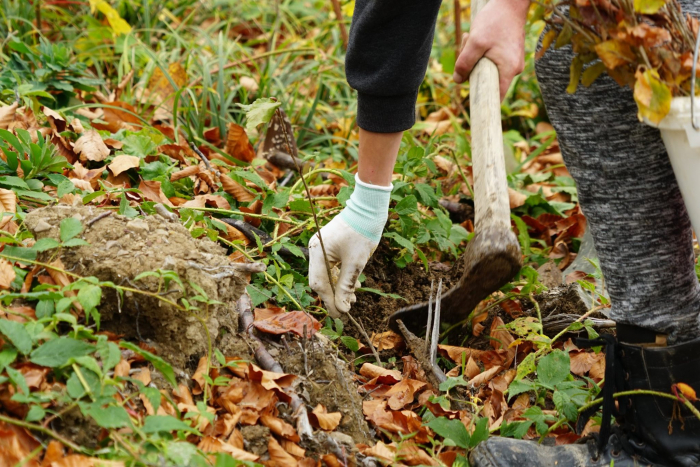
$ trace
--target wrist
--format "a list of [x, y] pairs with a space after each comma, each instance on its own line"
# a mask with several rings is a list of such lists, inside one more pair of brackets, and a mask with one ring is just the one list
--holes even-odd
[[379, 242], [387, 219], [391, 192], [394, 186], [379, 186], [363, 182], [356, 174], [356, 184], [355, 189], [352, 194], [345, 207], [339, 216], [354, 230], [365, 237], [377, 243]]

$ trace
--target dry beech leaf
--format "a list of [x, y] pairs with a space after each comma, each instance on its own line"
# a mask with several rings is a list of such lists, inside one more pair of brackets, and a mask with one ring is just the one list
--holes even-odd
[[98, 162], [105, 160], [109, 156], [110, 152], [109, 148], [105, 144], [99, 134], [96, 130], [89, 130], [84, 133], [80, 137], [74, 144], [74, 149], [76, 153], [80, 155], [82, 161], [88, 160]]
[[244, 128], [232, 122], [228, 124], [228, 134], [225, 148], [225, 152], [234, 158], [246, 162], [251, 162], [255, 157], [255, 152], [253, 147], [249, 140]]
[[260, 417], [260, 422], [265, 426], [269, 428], [272, 433], [293, 442], [299, 442], [300, 438], [293, 426], [279, 418], [268, 414], [265, 414]]
[[479, 367], [471, 356], [470, 356], [468, 361], [467, 362], [465, 370], [466, 370], [465, 373], [468, 378], [471, 379], [475, 377], [479, 374], [481, 370], [480, 371]]
[[201, 440], [197, 447], [203, 451], [208, 452], [221, 452], [230, 454], [234, 458], [241, 461], [256, 462], [260, 457], [256, 455], [235, 447], [230, 444], [210, 436], [207, 436]]
[[528, 196], [517, 191], [509, 187], [508, 190], [510, 209], [514, 209], [524, 205], [526, 201]]
[[516, 349], [509, 345], [515, 340], [509, 332], [505, 329], [505, 325], [503, 321], [500, 317], [495, 317], [492, 321], [490, 329], [490, 335], [492, 339], [490, 341], [492, 347], [497, 350], [502, 349], [507, 351], [507, 355], [506, 360], [503, 365], [504, 368], [509, 368], [516, 354]]
[[268, 450], [270, 458], [268, 465], [275, 467], [298, 467], [298, 461], [281, 446], [274, 437], [270, 436], [268, 443]]
[[253, 326], [260, 331], [271, 334], [282, 334], [290, 332], [302, 337], [304, 333], [304, 327], [306, 327], [307, 337], [312, 337], [322, 326], [314, 317], [302, 311], [294, 311], [273, 315], [265, 319], [254, 321]]
[[288, 440], [282, 439], [280, 443], [284, 450], [296, 458], [300, 460], [305, 457], [305, 449], [301, 447], [297, 444], [293, 442]]
[[158, 146], [158, 150], [164, 154], [182, 163], [186, 166], [190, 165], [188, 158], [197, 158], [197, 157], [193, 150], [189, 147], [185, 145], [170, 144]]
[[340, 423], [342, 416], [341, 412], [328, 413], [323, 405], [319, 404], [314, 409], [309, 415], [309, 420], [312, 426], [326, 431], [332, 431], [336, 429]]
[[145, 199], [156, 202], [165, 204], [172, 207], [173, 205], [168, 199], [163, 192], [161, 188], [161, 182], [153, 180], [150, 181], [142, 180], [139, 185], [138, 189], [142, 194]]
[[202, 208], [208, 205], [212, 205], [217, 208], [222, 209], [230, 210], [231, 208], [230, 204], [224, 197], [217, 195], [198, 195], [192, 200], [186, 202], [181, 206], [186, 207]]
[[[0, 217], [0, 229], [4, 228], [12, 219], [14, 214], [16, 213], [16, 195], [14, 191], [5, 189], [0, 189]], [[8, 213], [13, 214], [8, 216]]]
[[357, 446], [362, 454], [369, 457], [374, 457], [381, 460], [392, 463], [394, 462], [396, 455], [396, 446], [392, 443], [391, 445], [387, 445], [380, 440], [375, 446], [371, 447], [364, 447]]
[[197, 175], [201, 170], [199, 166], [191, 166], [183, 169], [179, 171], [175, 172], [171, 175], [170, 181], [173, 182], [190, 176]]
[[501, 367], [492, 367], [492, 368], [481, 373], [474, 377], [475, 378], [470, 379], [469, 384], [474, 387], [478, 387], [482, 384], [486, 383], [492, 378], [500, 371], [501, 371]]
[[224, 191], [235, 198], [238, 202], [249, 202], [254, 200], [255, 196], [243, 186], [232, 179], [228, 176], [223, 173], [220, 177], [221, 184]]
[[205, 380], [204, 378], [207, 373], [208, 366], [208, 360], [207, 356], [204, 356], [199, 359], [198, 365], [192, 379], [196, 383], [192, 390], [192, 395], [198, 395], [202, 393], [205, 385]]
[[109, 170], [111, 171], [114, 176], [118, 176], [123, 172], [132, 168], [138, 168], [140, 164], [140, 158], [136, 156], [118, 155], [113, 160], [108, 166]]
[[359, 372], [361, 375], [372, 379], [372, 384], [378, 383], [385, 384], [394, 384], [398, 382], [402, 379], [401, 373], [396, 370], [389, 370], [367, 362], [362, 365]]
[[468, 359], [473, 358], [474, 360], [483, 364], [485, 369], [489, 369], [495, 366], [503, 366], [506, 360], [507, 352], [503, 350], [480, 350], [462, 347], [443, 345], [439, 345], [438, 350], [444, 355], [446, 355], [454, 362], [461, 365], [462, 361], [462, 354], [465, 354], [464, 358]]
[[151, 382], [151, 373], [148, 367], [143, 367], [139, 372], [134, 374], [132, 377], [137, 380], [141, 381], [145, 386], [148, 386]]
[[8, 129], [9, 125], [14, 122], [16, 112], [19, 104], [15, 101], [12, 105], [4, 106], [0, 107], [0, 129]]
[[410, 379], [404, 379], [390, 388], [385, 394], [385, 396], [389, 396], [388, 403], [389, 407], [393, 410], [401, 410], [407, 405], [413, 402], [415, 394], [428, 385], [424, 382]]
[[389, 350], [402, 347], [405, 343], [403, 337], [390, 330], [382, 333], [374, 334], [371, 338], [372, 343], [378, 351]]
[[13, 266], [5, 259], [0, 259], [0, 289], [9, 289], [11, 284], [14, 280], [16, 276]]
[[125, 378], [129, 376], [130, 368], [131, 367], [130, 363], [126, 360], [122, 358], [119, 363], [115, 366], [114, 372], [114, 376], [117, 377], [121, 377]]

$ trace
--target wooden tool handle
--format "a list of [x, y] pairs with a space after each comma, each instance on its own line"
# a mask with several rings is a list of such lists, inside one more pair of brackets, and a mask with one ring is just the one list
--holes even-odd
[[[470, 102], [472, 161], [474, 178], [475, 204], [475, 230], [479, 231], [491, 227], [511, 229], [510, 208], [507, 186], [507, 178], [504, 158], [500, 103], [499, 74], [497, 67], [492, 61], [484, 57], [479, 60], [470, 75]], [[472, 12], [472, 25], [479, 11], [487, 4], [489, 0], [473, 0], [471, 4]]]

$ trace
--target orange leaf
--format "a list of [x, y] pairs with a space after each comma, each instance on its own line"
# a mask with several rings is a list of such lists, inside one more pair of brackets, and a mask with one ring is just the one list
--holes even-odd
[[419, 391], [427, 385], [425, 382], [409, 379], [404, 379], [397, 384], [391, 387], [385, 394], [385, 396], [389, 396], [388, 405], [393, 410], [399, 410], [404, 408], [404, 406], [413, 402], [415, 393]]
[[469, 384], [474, 387], [477, 387], [487, 382], [492, 378], [500, 371], [501, 371], [501, 367], [493, 367], [490, 369], [480, 373], [469, 381]]
[[293, 426], [287, 423], [281, 419], [269, 414], [265, 414], [260, 417], [260, 422], [265, 426], [269, 428], [271, 432], [281, 437], [294, 442], [299, 442], [300, 438]]
[[179, 180], [193, 175], [197, 175], [202, 169], [198, 166], [191, 166], [183, 169], [172, 174], [170, 180], [171, 182]]
[[490, 344], [496, 349], [502, 349], [507, 351], [506, 360], [503, 365], [504, 368], [509, 368], [515, 356], [516, 350], [514, 347], [510, 347], [510, 345], [514, 340], [511, 334], [505, 329], [503, 320], [499, 317], [495, 317], [492, 321], [490, 332], [491, 339]]
[[685, 383], [680, 383], [674, 384], [678, 390], [685, 396], [685, 398], [692, 402], [696, 402], [698, 399], [695, 391], [692, 387]]
[[209, 366], [207, 356], [204, 356], [199, 359], [198, 365], [194, 374], [192, 378], [196, 383], [192, 390], [192, 395], [198, 395], [202, 393], [205, 385], [205, 375]]
[[342, 418], [342, 414], [340, 412], [328, 413], [323, 405], [319, 404], [314, 409], [309, 415], [309, 420], [312, 426], [316, 428], [319, 428], [325, 431], [332, 431], [337, 428]]
[[298, 461], [281, 446], [274, 437], [270, 437], [268, 443], [268, 450], [270, 458], [268, 465], [275, 467], [297, 467]]
[[148, 200], [156, 202], [165, 204], [172, 207], [173, 205], [168, 199], [163, 192], [161, 188], [161, 182], [152, 180], [150, 181], [142, 180], [138, 188], [141, 192], [144, 198]]
[[302, 311], [294, 311], [277, 315], [259, 321], [254, 321], [253, 326], [257, 329], [262, 332], [273, 334], [282, 334], [291, 332], [299, 336], [303, 336], [304, 330], [304, 326], [306, 326], [307, 337], [313, 336], [322, 326], [314, 317]]
[[404, 342], [403, 337], [390, 330], [390, 331], [383, 332], [378, 334], [374, 334], [371, 339], [372, 343], [378, 351], [395, 349], [403, 346]]
[[373, 383], [392, 384], [399, 382], [402, 378], [400, 372], [396, 370], [388, 370], [370, 363], [364, 363], [359, 372], [363, 376], [371, 378]]
[[235, 198], [238, 202], [249, 202], [255, 200], [255, 195], [254, 195], [240, 184], [235, 181], [225, 174], [221, 174], [220, 177], [221, 184], [224, 191]]
[[255, 152], [252, 145], [249, 140], [244, 128], [232, 122], [228, 126], [228, 132], [225, 152], [236, 159], [246, 162], [251, 162], [255, 157]]

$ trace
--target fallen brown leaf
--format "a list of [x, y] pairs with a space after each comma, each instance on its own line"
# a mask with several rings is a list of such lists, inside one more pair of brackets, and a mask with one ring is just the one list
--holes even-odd
[[388, 350], [399, 348], [405, 345], [403, 337], [390, 330], [388, 331], [372, 335], [371, 340], [377, 351]]
[[84, 133], [80, 137], [74, 144], [74, 149], [77, 154], [79, 154], [82, 161], [88, 160], [98, 162], [105, 160], [109, 156], [110, 152], [109, 148], [105, 144], [99, 134], [96, 130], [89, 130]]
[[260, 417], [260, 422], [265, 426], [269, 428], [272, 433], [283, 438], [293, 442], [299, 442], [300, 438], [293, 426], [279, 418], [269, 414], [265, 414]]
[[402, 379], [401, 373], [396, 370], [389, 370], [367, 362], [362, 365], [359, 372], [361, 375], [372, 379], [372, 383], [390, 384], [394, 384], [398, 382]]
[[492, 321], [490, 329], [491, 345], [495, 350], [506, 350], [507, 353], [506, 360], [503, 364], [503, 368], [509, 368], [516, 354], [516, 349], [509, 345], [515, 340], [509, 332], [505, 329], [505, 325], [503, 321], [500, 317], [495, 317]]
[[12, 265], [5, 259], [0, 259], [0, 289], [6, 290], [10, 288], [11, 284], [16, 278], [16, 274]]
[[201, 170], [198, 165], [194, 166], [187, 167], [179, 171], [172, 173], [170, 180], [171, 182], [179, 180], [190, 176], [197, 175]]
[[340, 412], [328, 413], [324, 405], [318, 404], [311, 413], [308, 414], [311, 425], [316, 428], [319, 428], [325, 431], [332, 431], [337, 428], [342, 418], [342, 414]]
[[201, 357], [198, 363], [198, 365], [193, 376], [192, 375], [192, 380], [196, 383], [192, 389], [192, 395], [198, 395], [202, 393], [205, 386], [205, 376], [209, 367], [209, 363], [206, 355]]
[[390, 388], [385, 394], [385, 396], [389, 396], [388, 403], [389, 407], [393, 410], [401, 410], [407, 405], [413, 402], [415, 394], [428, 385], [424, 382], [410, 379], [404, 379]]
[[275, 438], [271, 436], [268, 442], [268, 451], [270, 458], [268, 465], [275, 467], [298, 467], [298, 460], [290, 454], [279, 444]]
[[14, 121], [16, 112], [18, 107], [18, 103], [14, 102], [10, 105], [0, 107], [0, 129], [8, 129], [9, 125]]
[[225, 148], [225, 152], [234, 158], [246, 162], [251, 162], [255, 157], [255, 152], [253, 147], [249, 140], [244, 128], [231, 121], [228, 125], [228, 134]]
[[222, 188], [225, 192], [234, 197], [237, 201], [242, 202], [249, 202], [254, 200], [255, 196], [243, 186], [229, 177], [228, 175], [222, 174], [220, 177]]
[[163, 192], [161, 188], [161, 182], [153, 180], [150, 181], [142, 180], [139, 185], [138, 189], [142, 194], [145, 199], [156, 202], [165, 204], [172, 207], [173, 205], [168, 199]]
[[322, 326], [314, 317], [302, 311], [297, 311], [299, 310], [276, 315], [259, 321], [254, 321], [253, 326], [260, 331], [271, 334], [282, 334], [290, 332], [302, 337], [304, 333], [304, 327], [306, 327], [307, 337], [313, 336]]
[[469, 380], [469, 384], [474, 387], [477, 387], [489, 381], [493, 377], [500, 371], [501, 371], [501, 367], [493, 367], [480, 373], [473, 378]]
[[118, 155], [113, 160], [108, 166], [113, 175], [116, 176], [127, 170], [134, 168], [138, 168], [140, 164], [140, 158], [136, 156]]

